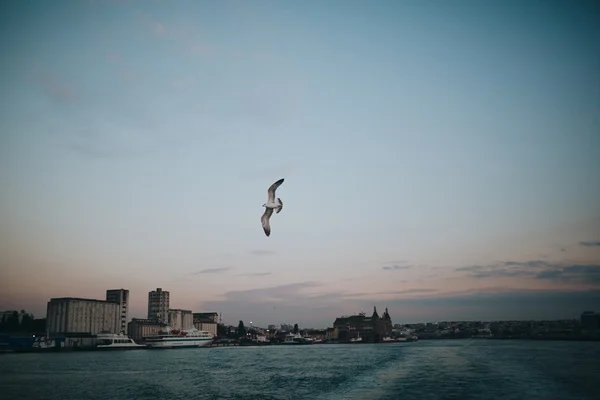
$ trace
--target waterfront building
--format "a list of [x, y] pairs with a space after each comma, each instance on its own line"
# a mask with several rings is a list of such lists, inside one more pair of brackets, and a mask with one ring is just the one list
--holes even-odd
[[364, 340], [375, 340], [392, 335], [392, 320], [386, 307], [384, 314], [380, 318], [375, 307], [373, 313], [369, 318], [363, 312], [356, 315], [339, 317], [334, 322], [333, 327], [337, 329], [337, 335], [339, 340], [345, 341], [353, 338], [360, 337]]
[[193, 328], [193, 315], [191, 310], [169, 309], [168, 312], [168, 324], [172, 329], [177, 330], [188, 330]]
[[206, 312], [204, 313], [193, 313], [193, 317], [196, 318], [204, 318], [209, 320], [215, 323], [215, 324], [219, 322], [219, 314], [216, 312]]
[[197, 330], [201, 330], [211, 332], [216, 338], [217, 334], [217, 330], [218, 314], [219, 313], [214, 312], [210, 313], [193, 313], [193, 325]]
[[334, 328], [327, 328], [326, 331], [325, 339], [328, 340], [337, 341], [339, 337], [339, 329], [336, 327], [332, 327]]
[[106, 301], [115, 303], [119, 305], [119, 331], [127, 335], [127, 324], [129, 319], [128, 315], [129, 295], [129, 290], [123, 289], [112, 289], [106, 291]]
[[600, 314], [590, 311], [586, 311], [581, 314], [581, 327], [583, 331], [596, 331], [600, 329]]
[[137, 342], [148, 336], [155, 335], [166, 328], [166, 324], [158, 321], [157, 320], [133, 318], [128, 324], [128, 334], [130, 338]]
[[170, 293], [167, 291], [163, 291], [162, 288], [158, 288], [154, 291], [150, 291], [148, 295], [148, 311], [147, 315], [148, 319], [153, 320], [159, 321], [164, 323], [168, 323], [168, 314], [170, 299]]
[[68, 333], [79, 333], [96, 334], [101, 332], [118, 333], [120, 322], [119, 304], [102, 300], [78, 298], [53, 298], [47, 303], [46, 324], [46, 328], [48, 335], [52, 335]]

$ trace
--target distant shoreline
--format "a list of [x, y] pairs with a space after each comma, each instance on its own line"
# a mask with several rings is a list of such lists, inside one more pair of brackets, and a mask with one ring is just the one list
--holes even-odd
[[[505, 341], [509, 340], [516, 341], [545, 341], [568, 342], [600, 342], [600, 337], [595, 337], [590, 337], [499, 337], [461, 337], [453, 338], [449, 337], [425, 338], [420, 338], [416, 341], [412, 341], [393, 342], [393, 343], [407, 345], [421, 341], [436, 341], [445, 340], [449, 341], [460, 340], [484, 340]], [[86, 348], [40, 348], [22, 347], [20, 348], [8, 348], [0, 349], [0, 354], [51, 353], [67, 353], [90, 352], [116, 352], [136, 350], [158, 350], [147, 347], [135, 348], [110, 349]], [[198, 349], [206, 348], [227, 347], [252, 347], [289, 346], [282, 343], [266, 343], [262, 344], [248, 343], [241, 345], [237, 343], [221, 344], [216, 343], [206, 346], [198, 347]], [[316, 346], [325, 344], [336, 345], [371, 345], [375, 344], [380, 345], [392, 343], [380, 342], [364, 342], [360, 343], [342, 342], [325, 342], [323, 343], [311, 344], [307, 346]], [[184, 348], [170, 348], [160, 350], [183, 350]], [[307, 345], [299, 345], [304, 348]], [[188, 350], [192, 348], [185, 348]]]

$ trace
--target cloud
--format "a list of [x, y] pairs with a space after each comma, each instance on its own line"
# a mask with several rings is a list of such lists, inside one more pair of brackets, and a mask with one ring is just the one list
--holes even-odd
[[66, 103], [73, 103], [77, 96], [74, 87], [57, 76], [47, 69], [42, 68], [38, 68], [32, 78], [33, 82], [39, 85], [48, 96], [54, 100]]
[[[156, 127], [156, 122], [152, 117], [148, 118], [145, 111], [134, 109], [128, 109], [125, 105], [119, 110], [114, 111], [112, 119], [97, 122], [94, 128], [84, 126], [71, 135], [69, 147], [73, 150], [85, 156], [115, 160], [143, 156], [154, 153], [174, 150], [185, 146], [183, 133], [179, 138], [154, 132], [151, 127], [154, 123]], [[121, 100], [115, 100], [116, 104]]]
[[70, 148], [75, 151], [86, 156], [111, 159], [115, 159], [129, 153], [131, 149], [120, 140], [101, 132], [88, 129], [82, 129], [74, 135]]
[[377, 294], [389, 294], [400, 295], [409, 294], [426, 293], [430, 293], [439, 292], [439, 289], [428, 288], [425, 288], [421, 289], [410, 289], [397, 291], [385, 292], [380, 292]]
[[215, 47], [207, 44], [194, 42], [190, 44], [189, 49], [190, 54], [194, 55], [198, 55], [205, 56], [213, 54], [215, 51]]
[[393, 264], [398, 264], [398, 265], [402, 264], [406, 264], [409, 262], [405, 260], [391, 260], [393, 261], [389, 261], [385, 264], [395, 265]]
[[249, 273], [239, 274], [236, 276], [241, 276], [256, 277], [260, 277], [267, 276], [272, 274], [272, 272], [262, 272], [258, 273]]
[[572, 265], [560, 263], [551, 263], [538, 260], [520, 262], [510, 261], [484, 266], [478, 265], [456, 268], [455, 271], [467, 271], [469, 277], [478, 279], [498, 277], [528, 277], [534, 279], [551, 280], [564, 283], [589, 284], [600, 284], [600, 265]]
[[108, 61], [113, 64], [119, 64], [123, 63], [124, 59], [122, 54], [119, 52], [114, 51], [108, 53], [107, 56]]
[[474, 265], [473, 266], [469, 266], [461, 267], [454, 269], [457, 271], [475, 271], [480, 270], [485, 268], [484, 266]]
[[179, 47], [185, 54], [192, 56], [205, 56], [213, 54], [217, 51], [215, 46], [209, 43], [199, 35], [198, 30], [193, 24], [174, 24], [167, 26], [166, 22], [155, 19], [146, 13], [138, 13], [138, 17], [142, 24], [144, 30], [147, 34], [160, 40], [167, 40]]
[[536, 278], [563, 282], [566, 283], [578, 283], [600, 285], [600, 265], [569, 265], [567, 266], [561, 267], [554, 269], [550, 269], [536, 273]]
[[314, 327], [323, 325], [324, 321], [333, 320], [343, 307], [344, 300], [343, 293], [337, 292], [313, 292], [323, 286], [318, 282], [306, 281], [275, 286], [226, 292], [221, 300], [205, 302], [200, 306], [204, 309], [212, 309], [220, 311], [229, 323], [236, 323], [240, 320], [247, 321], [251, 320], [261, 327], [270, 324], [297, 323], [305, 327], [309, 324]]
[[536, 260], [532, 261], [519, 262], [511, 261], [507, 261], [502, 264], [505, 266], [513, 266], [534, 267], [546, 267], [550, 265], [548, 262], [540, 260]]
[[533, 272], [529, 271], [525, 269], [505, 268], [501, 266], [488, 266], [475, 265], [466, 267], [456, 268], [456, 271], [465, 271], [469, 272], [468, 277], [480, 279], [481, 278], [501, 277], [530, 276], [534, 276]]
[[156, 22], [154, 25], [154, 31], [157, 36], [162, 37], [166, 35], [166, 30], [165, 26], [161, 23], [160, 22]]
[[531, 271], [521, 270], [514, 270], [498, 269], [496, 270], [482, 271], [470, 273], [470, 277], [475, 278], [505, 277], [529, 276], [533, 276], [533, 273]]
[[413, 289], [408, 289], [396, 291], [383, 291], [377, 292], [355, 293], [346, 294], [340, 295], [346, 298], [354, 298], [365, 297], [369, 296], [374, 300], [372, 301], [377, 301], [378, 296], [385, 295], [396, 295], [419, 294], [432, 293], [439, 292], [439, 289], [429, 288], [415, 288]]
[[[419, 310], [424, 315], [437, 315], [440, 320], [513, 320], [546, 319], [577, 318], [582, 311], [600, 302], [600, 290], [577, 291], [573, 290], [537, 290], [505, 289], [497, 288], [497, 290], [480, 291], [468, 294], [453, 294], [442, 296], [414, 298], [393, 300], [388, 302], [392, 318], [394, 318], [394, 311], [401, 312], [402, 308], [407, 309]], [[418, 313], [414, 316], [418, 318]]]
[[275, 251], [267, 250], [262, 250], [258, 249], [260, 250], [251, 250], [249, 253], [256, 256], [260, 256], [273, 255], [277, 253]]
[[544, 261], [538, 260], [534, 260], [532, 261], [507, 261], [490, 265], [476, 265], [457, 268], [454, 270], [459, 271], [465, 271], [469, 272], [468, 276], [474, 278], [507, 277], [528, 276], [532, 277], [536, 274], [535, 270], [541, 268], [550, 266], [550, 264]]
[[507, 261], [493, 264], [485, 266], [477, 265], [462, 267], [454, 269], [457, 271], [478, 271], [495, 268], [514, 267], [525, 267], [529, 268], [542, 267], [546, 267], [552, 265], [546, 261], [538, 260], [534, 260], [532, 261]]
[[428, 322], [439, 320], [516, 320], [577, 318], [583, 310], [588, 309], [600, 302], [600, 290], [579, 291], [575, 290], [535, 290], [501, 287], [476, 288], [461, 292], [443, 293], [433, 288], [399, 290], [395, 292], [365, 293], [346, 293], [338, 291], [315, 293], [310, 292], [324, 286], [314, 282], [299, 282], [284, 285], [246, 290], [227, 292], [222, 300], [207, 302], [202, 305], [204, 309], [212, 309], [222, 312], [226, 323], [235, 324], [240, 320], [248, 321], [252, 320], [256, 326], [266, 326], [270, 324], [297, 323], [302, 327], [329, 327], [338, 316], [357, 313], [362, 310], [388, 306], [393, 323], [405, 323]]
[[393, 265], [391, 266], [383, 266], [382, 269], [387, 270], [403, 270], [411, 268], [411, 266], [405, 265], [407, 266]]
[[167, 29], [164, 23], [154, 19], [149, 15], [145, 13], [138, 13], [138, 17], [144, 26], [145, 29], [153, 35], [161, 38], [167, 36]]
[[600, 241], [582, 241], [578, 243], [582, 246], [589, 247], [600, 247]]
[[235, 301], [241, 303], [253, 303], [265, 301], [274, 301], [291, 302], [293, 297], [298, 295], [304, 289], [320, 286], [320, 284], [310, 281], [301, 282], [281, 285], [269, 287], [227, 292], [224, 295], [225, 299], [229, 301]]
[[233, 268], [227, 267], [223, 267], [219, 268], [211, 268], [200, 270], [196, 272], [192, 273], [195, 275], [202, 274], [217, 274], [225, 272], [232, 269]]

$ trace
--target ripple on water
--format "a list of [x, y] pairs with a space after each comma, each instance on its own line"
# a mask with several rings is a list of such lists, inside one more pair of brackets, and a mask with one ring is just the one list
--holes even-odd
[[596, 383], [600, 371], [597, 361], [600, 355], [600, 343], [477, 341], [458, 341], [436, 341], [379, 345], [329, 345], [247, 348], [226, 348], [131, 352], [3, 355], [0, 359], [0, 388], [4, 399], [92, 400], [149, 399], [330, 399], [396, 399], [400, 397], [426, 399], [478, 399], [482, 398], [523, 399], [600, 399], [600, 390]]

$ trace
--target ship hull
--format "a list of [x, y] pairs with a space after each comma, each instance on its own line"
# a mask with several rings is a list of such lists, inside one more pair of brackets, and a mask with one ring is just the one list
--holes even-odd
[[140, 346], [97, 346], [93, 349], [99, 351], [109, 351], [128, 350], [138, 350], [145, 349], [148, 347], [143, 345], [138, 345]]
[[177, 339], [165, 339], [153, 341], [145, 341], [144, 344], [149, 348], [153, 348], [157, 349], [162, 348], [193, 348], [204, 347], [209, 345], [213, 342], [212, 338], [203, 339], [205, 338], [181, 339]]

